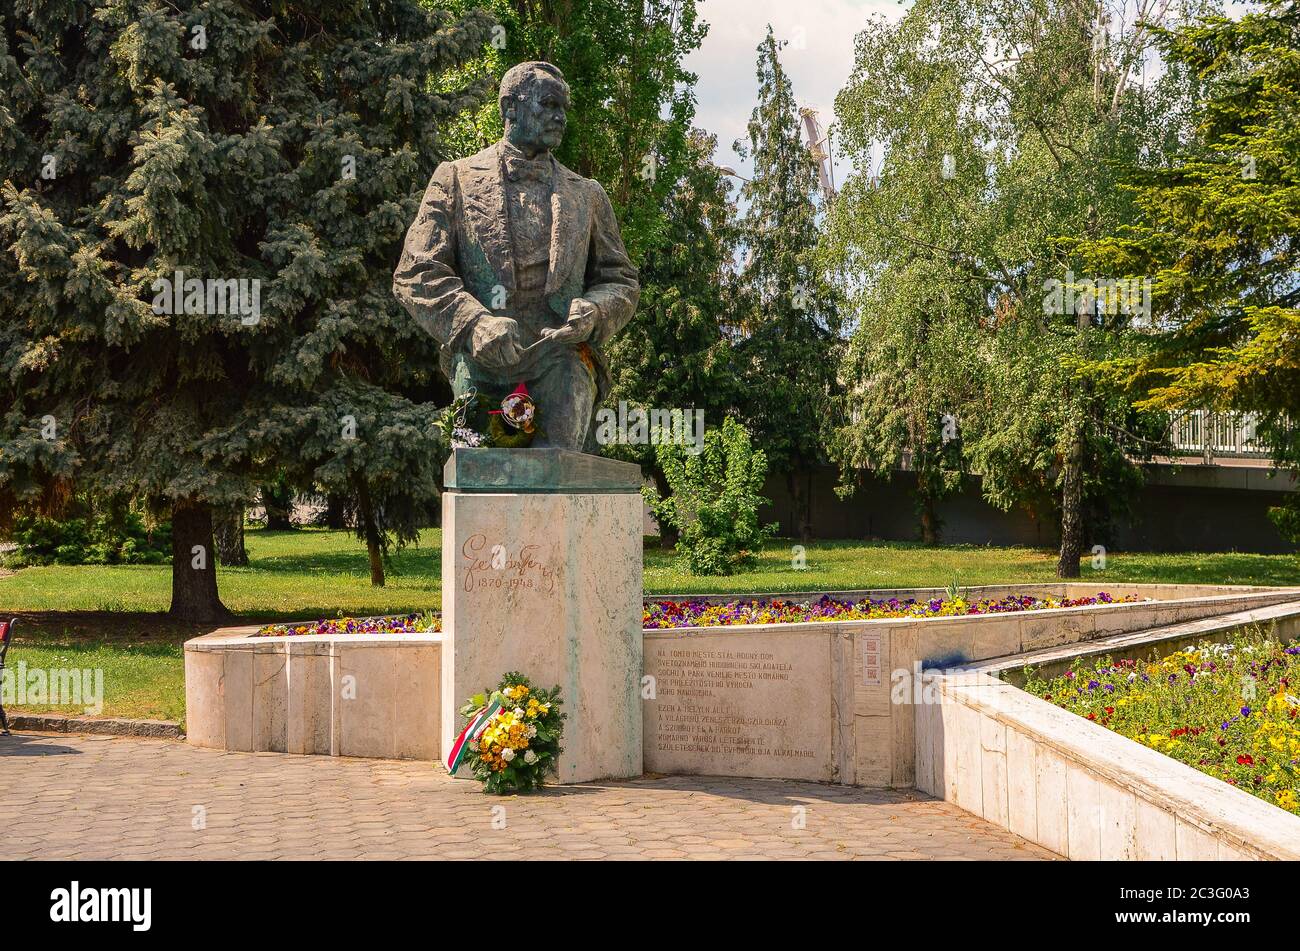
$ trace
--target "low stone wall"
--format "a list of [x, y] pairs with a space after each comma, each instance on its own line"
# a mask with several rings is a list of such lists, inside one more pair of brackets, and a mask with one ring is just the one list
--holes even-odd
[[220, 749], [429, 760], [439, 759], [441, 634], [310, 635], [287, 637], [253, 637], [258, 627], [226, 628], [185, 643], [187, 738], [194, 745]]
[[937, 701], [917, 706], [916, 787], [1073, 860], [1122, 859], [1155, 860], [1300, 859], [1300, 818], [1266, 802], [979, 671], [951, 674], [926, 672], [923, 687]]
[[[949, 667], [1271, 605], [1297, 597], [1296, 589], [1198, 587], [1174, 600], [1127, 603], [978, 616], [674, 629], [644, 633], [643, 753], [646, 772], [788, 778], [868, 786], [915, 785], [916, 705], [922, 667]], [[256, 627], [224, 629], [186, 642], [187, 732], [191, 743], [212, 748], [436, 760], [440, 751], [443, 640], [441, 634], [321, 635], [255, 638]], [[1057, 585], [972, 588], [972, 596], [995, 596], [1011, 592], [1077, 596], [1096, 593], [1097, 585]], [[1189, 591], [1168, 586], [1106, 586], [1113, 593], [1166, 598]], [[911, 597], [941, 596], [941, 591], [840, 592], [841, 595]]]
[[[958, 667], [979, 661], [1251, 609], [1297, 599], [1297, 589], [1108, 585], [1111, 594], [1173, 599], [975, 616], [685, 628], [645, 632], [644, 665], [655, 695], [643, 700], [645, 769], [649, 772], [807, 779], [865, 786], [911, 786], [915, 784], [915, 712], [922, 669]], [[992, 586], [970, 590], [973, 597], [995, 596], [1012, 592], [1077, 597], [1098, 591], [1095, 585], [1061, 584], [1033, 586]], [[901, 590], [892, 592], [839, 592], [854, 597], [929, 597], [928, 591]]]

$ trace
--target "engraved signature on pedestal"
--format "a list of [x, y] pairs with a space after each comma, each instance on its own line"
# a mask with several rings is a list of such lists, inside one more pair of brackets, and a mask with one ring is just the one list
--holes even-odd
[[553, 592], [560, 571], [538, 560], [537, 555], [540, 546], [533, 544], [521, 544], [513, 554], [507, 546], [499, 544], [488, 547], [488, 538], [482, 534], [474, 534], [467, 539], [461, 550], [465, 561], [463, 586], [466, 593], [476, 590], [532, 590], [547, 594]]

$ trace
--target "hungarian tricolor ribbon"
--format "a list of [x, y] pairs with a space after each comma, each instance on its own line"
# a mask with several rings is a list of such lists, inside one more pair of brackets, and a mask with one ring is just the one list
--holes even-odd
[[486, 727], [492, 716], [502, 709], [502, 704], [498, 701], [493, 701], [470, 716], [469, 721], [452, 746], [446, 765], [450, 774], [454, 775], [461, 764], [467, 752], [475, 743]]

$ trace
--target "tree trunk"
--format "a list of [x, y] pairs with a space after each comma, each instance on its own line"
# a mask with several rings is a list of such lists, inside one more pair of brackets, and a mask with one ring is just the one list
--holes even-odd
[[933, 546], [939, 544], [939, 524], [934, 499], [926, 495], [920, 501], [920, 508], [921, 538], [924, 545]]
[[382, 540], [375, 517], [368, 488], [363, 478], [358, 477], [356, 481], [357, 488], [358, 516], [361, 522], [368, 553], [372, 586], [384, 587], [386, 582], [383, 560], [383, 551]]
[[245, 545], [244, 526], [244, 507], [240, 505], [217, 513], [214, 528], [214, 540], [219, 559], [223, 566], [247, 566], [249, 561]]
[[290, 530], [294, 528], [291, 518], [294, 499], [293, 491], [281, 481], [274, 484], [263, 485], [261, 493], [269, 530]]
[[[669, 524], [658, 524], [661, 550], [674, 550], [680, 538], [680, 534], [676, 527]], [[673, 494], [662, 471], [657, 465], [653, 469], [653, 476], [658, 493], [661, 498], [667, 498]]]
[[792, 508], [793, 528], [801, 542], [806, 543], [812, 539], [811, 512], [811, 493], [810, 488], [811, 472], [800, 469], [793, 469], [787, 472], [787, 487], [791, 498]]
[[325, 527], [336, 530], [348, 529], [346, 514], [347, 501], [345, 497], [336, 493], [331, 493], [326, 496], [326, 507], [323, 520]]
[[172, 517], [172, 541], [173, 549], [172, 598], [169, 614], [178, 620], [199, 624], [215, 624], [227, 621], [232, 616], [219, 599], [215, 565], [212, 514], [210, 505], [192, 500], [185, 500], [175, 504]]
[[1074, 435], [1070, 444], [1064, 470], [1064, 481], [1062, 493], [1061, 534], [1057, 576], [1061, 578], [1080, 578], [1080, 560], [1084, 546], [1082, 516], [1083, 442], [1083, 433], [1079, 431]]

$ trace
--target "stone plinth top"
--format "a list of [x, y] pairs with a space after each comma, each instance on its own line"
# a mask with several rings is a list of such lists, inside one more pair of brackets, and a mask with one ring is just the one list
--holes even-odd
[[609, 493], [626, 494], [638, 493], [642, 482], [641, 470], [637, 465], [590, 454], [560, 449], [456, 448], [444, 468], [444, 485], [447, 490], [462, 493], [536, 493], [581, 494]]

